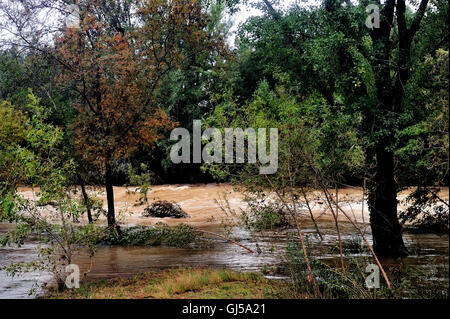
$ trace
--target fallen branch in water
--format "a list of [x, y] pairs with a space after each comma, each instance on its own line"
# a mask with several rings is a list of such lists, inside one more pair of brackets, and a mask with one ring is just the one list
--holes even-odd
[[253, 250], [244, 245], [229, 238], [223, 235], [217, 233], [201, 230], [196, 229], [195, 231], [202, 233], [216, 236], [224, 239], [241, 247], [247, 250], [252, 253], [256, 253]]
[[306, 195], [306, 193], [303, 187], [301, 187], [301, 192], [305, 201], [308, 210], [310, 215], [311, 220], [312, 220], [317, 233], [319, 236], [321, 241], [323, 241], [323, 237], [320, 231], [313, 214], [309, 201]]
[[[336, 207], [337, 207], [350, 222], [358, 231], [362, 237], [366, 244], [373, 257], [379, 268], [384, 278], [389, 289], [391, 289], [391, 284], [383, 267], [381, 263], [375, 253], [367, 238], [364, 233], [361, 229], [347, 214], [336, 202]], [[327, 192], [326, 188], [325, 190], [324, 188], [324, 192]]]
[[[315, 297], [321, 297], [321, 294], [316, 283], [316, 280], [311, 267], [310, 262], [307, 251], [307, 248], [304, 241], [303, 236], [297, 214], [296, 209], [295, 202], [295, 198], [296, 197], [292, 196], [293, 202], [293, 206], [294, 212], [292, 210], [284, 199], [279, 192], [274, 186], [270, 179], [265, 175], [266, 178], [272, 188], [287, 210], [288, 210], [295, 221], [297, 230], [302, 247], [303, 252], [307, 266], [309, 274], [308, 281], [312, 282], [314, 290]], [[293, 194], [291, 185], [290, 191], [293, 196]], [[292, 174], [289, 175], [292, 176]]]

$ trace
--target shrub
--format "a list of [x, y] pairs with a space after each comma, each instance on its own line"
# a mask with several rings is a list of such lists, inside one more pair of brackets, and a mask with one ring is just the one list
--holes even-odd
[[270, 201], [266, 198], [260, 199], [247, 197], [246, 201], [248, 205], [248, 209], [242, 212], [241, 217], [242, 222], [246, 228], [258, 231], [265, 230], [272, 230], [278, 228], [289, 226], [290, 224], [287, 218], [287, 214], [285, 210], [282, 205], [275, 201], [275, 202]]
[[119, 236], [111, 232], [107, 233], [105, 237], [102, 239], [102, 243], [110, 245], [146, 245], [153, 246], [164, 245], [178, 247], [185, 247], [194, 242], [198, 237], [197, 233], [193, 227], [184, 224], [180, 224], [174, 227], [170, 227], [163, 223], [158, 223], [154, 226], [136, 226], [123, 229], [121, 235]]
[[405, 199], [405, 203], [410, 205], [406, 210], [401, 212], [399, 216], [400, 219], [403, 224], [410, 223], [411, 230], [415, 232], [428, 233], [449, 233], [449, 203], [439, 197], [439, 188], [419, 187]]

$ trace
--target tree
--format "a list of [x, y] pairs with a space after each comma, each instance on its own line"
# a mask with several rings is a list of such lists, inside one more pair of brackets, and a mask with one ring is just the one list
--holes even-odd
[[[435, 0], [432, 5], [439, 10], [427, 10], [428, 0], [421, 1], [415, 14], [407, 11], [405, 1], [386, 1], [383, 5], [379, 2], [381, 17], [380, 28], [366, 29], [363, 24], [366, 17], [365, 3], [355, 6], [348, 2], [337, 0], [325, 0], [321, 8], [311, 10], [293, 7], [285, 15], [278, 12], [265, 0], [260, 3], [266, 7], [267, 17], [253, 19], [243, 27], [243, 38], [253, 46], [252, 56], [262, 55], [255, 62], [263, 65], [263, 76], [272, 77], [277, 82], [281, 70], [304, 85], [297, 92], [308, 95], [313, 90], [320, 93], [337, 114], [342, 111], [356, 118], [361, 115], [363, 120], [359, 130], [360, 142], [364, 147], [368, 182], [369, 204], [375, 251], [381, 256], [403, 256], [406, 252], [397, 213], [397, 177], [395, 150], [401, 146], [397, 140], [398, 134], [404, 124], [405, 112], [404, 98], [409, 79], [416, 65], [420, 64], [427, 54], [435, 52], [437, 48], [448, 45], [448, 30], [444, 28], [446, 20], [441, 17], [439, 12], [444, 11], [447, 5]], [[424, 17], [429, 17], [434, 28], [430, 34], [428, 26], [423, 28], [427, 33], [417, 38], [422, 26], [421, 22]], [[296, 60], [298, 67], [290, 67]], [[312, 20], [319, 22], [311, 24]]]
[[80, 98], [76, 106], [78, 112], [76, 142], [77, 148], [82, 155], [102, 166], [104, 170], [108, 207], [108, 225], [115, 225], [112, 171], [114, 163], [128, 156], [141, 147], [149, 146], [162, 136], [163, 130], [170, 127], [170, 120], [155, 100], [155, 93], [158, 89], [164, 75], [181, 63], [184, 58], [179, 45], [190, 45], [193, 53], [201, 46], [206, 45], [207, 34], [202, 30], [206, 25], [206, 18], [197, 2], [179, 0], [181, 1], [138, 1], [136, 18], [140, 22], [127, 28], [112, 25], [106, 20], [100, 20], [95, 14], [88, 11], [82, 13], [83, 18], [79, 28], [67, 30], [66, 34], [58, 40], [57, 50], [64, 61], [70, 61], [69, 75]]
[[[226, 82], [223, 78], [228, 75], [227, 69], [233, 56], [225, 43], [229, 26], [225, 21], [225, 8], [220, 1], [212, 1], [211, 5], [203, 7], [208, 17], [205, 30], [209, 35], [209, 40], [215, 45], [199, 47], [188, 42], [182, 43], [179, 49], [185, 57], [178, 67], [171, 70], [163, 77], [160, 87], [156, 93], [156, 103], [162, 105], [169, 116], [181, 127], [192, 130], [193, 120], [200, 119], [208, 115], [215, 106], [215, 97], [222, 91], [222, 84]], [[131, 163], [138, 168], [140, 163], [145, 163], [147, 167], [151, 169], [153, 175], [152, 179], [162, 183], [199, 182], [205, 182], [213, 180], [209, 174], [204, 174], [200, 169], [200, 165], [193, 163], [187, 164], [181, 163], [175, 164], [170, 161], [170, 152], [173, 142], [168, 138], [163, 138], [156, 143], [156, 147], [149, 147], [134, 155]]]
[[[408, 27], [406, 12], [406, 5], [404, 0], [387, 0], [380, 11], [380, 27], [371, 29], [370, 35], [372, 40], [373, 56], [370, 60], [375, 80], [377, 102], [374, 109], [367, 109], [364, 115], [373, 135], [372, 144], [366, 150], [366, 159], [371, 167], [372, 175], [370, 179], [368, 200], [371, 220], [371, 225], [375, 249], [379, 255], [396, 257], [403, 256], [407, 253], [403, 240], [401, 228], [397, 214], [397, 184], [395, 178], [395, 168], [394, 149], [396, 145], [395, 131], [397, 126], [398, 115], [402, 112], [403, 101], [405, 96], [405, 87], [411, 75], [413, 41], [426, 11], [428, 0], [422, 0], [417, 11]], [[398, 37], [393, 36], [393, 30], [398, 31]], [[396, 16], [394, 21], [394, 11]]]
[[[92, 258], [95, 246], [102, 234], [102, 229], [93, 225], [82, 225], [77, 222], [85, 208], [79, 201], [70, 198], [71, 176], [76, 171], [75, 163], [62, 154], [59, 146], [63, 141], [64, 130], [46, 122], [50, 113], [41, 105], [38, 100], [30, 91], [26, 105], [28, 112], [25, 116], [18, 108], [7, 101], [0, 101], [0, 220], [15, 224], [15, 228], [0, 238], [0, 245], [14, 244], [21, 245], [25, 240], [37, 237], [46, 244], [42, 247], [38, 247], [38, 259], [25, 263], [14, 263], [3, 268], [13, 276], [21, 272], [36, 270], [44, 270], [53, 274], [59, 288], [63, 288], [66, 271], [65, 266], [70, 265], [75, 255], [84, 249], [88, 249]], [[27, 199], [17, 192], [17, 187], [24, 184], [39, 185], [38, 200]], [[47, 205], [53, 205], [52, 209], [42, 209]]]
[[[103, 172], [108, 204], [108, 224], [113, 227], [116, 223], [115, 217], [113, 187], [113, 169], [116, 164], [140, 148], [154, 143], [166, 129], [171, 127], [170, 120], [155, 99], [155, 93], [161, 85], [162, 78], [171, 70], [178, 67], [186, 57], [184, 53], [194, 54], [203, 48], [213, 46], [206, 29], [207, 17], [200, 3], [196, 1], [182, 0], [171, 1], [163, 0], [154, 1], [140, 0], [132, 3], [125, 0], [103, 1], [76, 1], [79, 12], [79, 25], [67, 28], [62, 20], [55, 30], [45, 24], [43, 28], [37, 28], [39, 12], [56, 10], [59, 14], [64, 13], [66, 3], [62, 1], [52, 3], [45, 0], [37, 1], [30, 0], [22, 2], [21, 6], [5, 5], [2, 9], [15, 27], [13, 32], [18, 45], [35, 51], [44, 52], [46, 56], [60, 65], [61, 71], [57, 77], [60, 84], [76, 92], [76, 98], [72, 104], [77, 113], [74, 125], [75, 135], [75, 145], [83, 162], [95, 163]], [[48, 43], [35, 43], [30, 39], [49, 34], [56, 33], [54, 46]]]

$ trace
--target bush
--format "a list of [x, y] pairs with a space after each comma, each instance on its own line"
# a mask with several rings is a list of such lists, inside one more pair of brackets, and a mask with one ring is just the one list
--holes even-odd
[[[369, 298], [412, 299], [448, 299], [449, 284], [449, 271], [448, 266], [437, 266], [434, 270], [423, 269], [418, 266], [410, 265], [405, 266], [404, 263], [385, 265], [385, 270], [392, 285], [391, 289], [388, 289], [380, 273], [380, 289], [368, 289], [365, 284], [368, 273], [365, 272], [365, 268], [369, 263], [373, 263], [372, 258], [360, 255], [355, 258], [346, 257], [346, 270], [342, 270], [339, 263], [329, 264], [309, 256], [311, 267], [320, 293], [323, 298], [365, 299]], [[314, 296], [313, 284], [309, 279], [309, 274], [301, 245], [297, 242], [291, 241], [288, 245], [288, 267], [291, 279], [293, 295], [301, 298]]]
[[[337, 267], [335, 268], [319, 260], [309, 256], [311, 266], [313, 275], [316, 279], [316, 282], [321, 295], [325, 298], [366, 298], [371, 295], [364, 286], [364, 279], [363, 274], [357, 272], [345, 273]], [[306, 261], [299, 243], [291, 241], [288, 245], [288, 267], [291, 275], [294, 293], [300, 296], [309, 296], [314, 295], [313, 286], [309, 277]]]
[[423, 233], [449, 233], [449, 204], [439, 197], [439, 188], [419, 187], [406, 198], [405, 203], [410, 205], [406, 210], [401, 212], [399, 216], [400, 219], [403, 224], [410, 223], [411, 231]]
[[287, 218], [287, 214], [285, 210], [282, 205], [277, 202], [268, 201], [267, 198], [259, 200], [256, 198], [251, 198], [247, 197], [246, 201], [248, 205], [248, 209], [242, 212], [241, 216], [241, 220], [245, 227], [249, 229], [258, 231], [265, 230], [270, 230], [283, 227], [289, 226], [290, 224]]
[[184, 224], [180, 224], [174, 227], [170, 227], [163, 223], [158, 223], [154, 226], [136, 226], [123, 229], [122, 234], [118, 236], [112, 232], [110, 232], [102, 239], [102, 243], [110, 245], [146, 245], [153, 246], [164, 245], [178, 247], [185, 247], [194, 242], [198, 237], [197, 233], [193, 227]]

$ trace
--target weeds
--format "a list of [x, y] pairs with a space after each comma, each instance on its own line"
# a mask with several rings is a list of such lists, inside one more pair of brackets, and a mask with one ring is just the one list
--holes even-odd
[[439, 196], [440, 188], [421, 187], [417, 187], [417, 189], [413, 192], [404, 200], [405, 204], [409, 204], [408, 208], [399, 214], [400, 221], [404, 224], [406, 223], [410, 223], [409, 231], [417, 233], [426, 233], [449, 234], [449, 203]]
[[271, 230], [283, 227], [289, 226], [290, 224], [287, 218], [287, 213], [281, 204], [276, 201], [270, 201], [267, 197], [259, 198], [251, 198], [247, 196], [245, 201], [248, 205], [248, 209], [242, 212], [241, 217], [242, 224], [248, 229], [259, 231], [266, 230]]
[[50, 291], [47, 297], [54, 298], [176, 298], [286, 298], [288, 291], [284, 282], [265, 279], [260, 273], [241, 273], [225, 269], [219, 269], [201, 268], [197, 269], [185, 268], [161, 270], [136, 275], [132, 278], [128, 278], [94, 281], [85, 283], [78, 290], [62, 292]]
[[[407, 298], [434, 299], [443, 299], [448, 298], [449, 280], [449, 271], [448, 266], [437, 267], [434, 271], [427, 271], [417, 266], [406, 266], [402, 264], [385, 265], [392, 285], [390, 290], [382, 281], [379, 289], [368, 289], [365, 284], [366, 277], [365, 267], [372, 262], [369, 258], [364, 256], [350, 257], [346, 255], [346, 266], [343, 272], [339, 265], [327, 262], [309, 256], [311, 267], [322, 297], [329, 299], [367, 299], [378, 298], [403, 299]], [[313, 289], [303, 253], [299, 243], [293, 241], [288, 244], [288, 268], [291, 278], [291, 285], [292, 295], [298, 298], [302, 298], [314, 295]], [[344, 249], [344, 253], [348, 253], [349, 249]], [[338, 247], [332, 247], [335, 252]]]
[[110, 245], [122, 245], [126, 246], [133, 245], [146, 245], [153, 246], [164, 245], [176, 247], [185, 247], [194, 242], [198, 237], [197, 233], [193, 227], [183, 224], [172, 227], [160, 222], [153, 226], [140, 226], [130, 227], [123, 230], [121, 235], [117, 236], [113, 233], [109, 232], [102, 240], [102, 243]]

